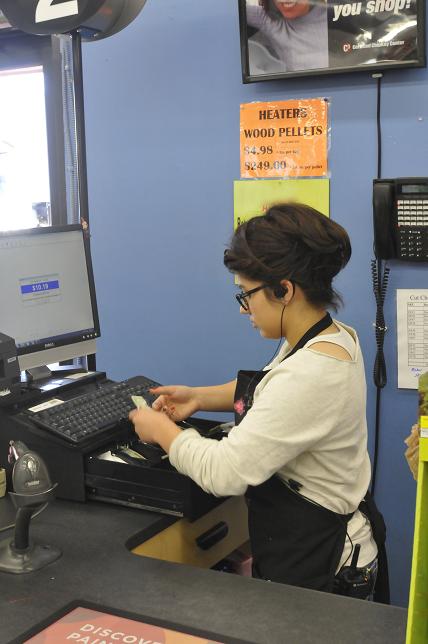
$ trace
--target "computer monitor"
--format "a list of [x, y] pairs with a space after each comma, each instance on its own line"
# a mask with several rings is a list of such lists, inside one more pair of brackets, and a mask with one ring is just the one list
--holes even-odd
[[88, 244], [80, 224], [57, 227], [45, 227], [0, 233], [0, 331], [14, 338], [16, 343], [19, 363], [21, 371], [95, 353], [95, 342], [100, 332], [91, 259]]

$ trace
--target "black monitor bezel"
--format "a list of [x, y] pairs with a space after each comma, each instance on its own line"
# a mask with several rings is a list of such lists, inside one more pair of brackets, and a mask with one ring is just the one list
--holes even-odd
[[242, 81], [245, 84], [256, 82], [279, 80], [284, 80], [292, 78], [325, 76], [348, 73], [363, 72], [367, 72], [371, 73], [384, 71], [388, 69], [397, 69], [426, 67], [426, 17], [425, 0], [416, 0], [417, 4], [417, 38], [418, 46], [417, 48], [418, 56], [416, 61], [383, 61], [368, 65], [353, 65], [341, 67], [304, 70], [267, 74], [251, 75], [249, 63], [248, 37], [246, 11], [246, 0], [238, 0], [240, 40], [241, 59]]
[[44, 227], [16, 230], [4, 231], [0, 232], [0, 240], [9, 237], [50, 234], [80, 231], [82, 236], [83, 245], [85, 256], [92, 312], [94, 324], [93, 330], [94, 338], [89, 338], [85, 337], [86, 330], [79, 330], [78, 335], [66, 336], [49, 342], [48, 348], [45, 343], [34, 344], [24, 347], [17, 347], [17, 353], [18, 357], [23, 355], [40, 353], [49, 349], [53, 349], [63, 346], [71, 346], [75, 344], [84, 342], [90, 339], [97, 339], [101, 336], [98, 312], [94, 275], [90, 250], [89, 235], [80, 224], [71, 224], [69, 225]]

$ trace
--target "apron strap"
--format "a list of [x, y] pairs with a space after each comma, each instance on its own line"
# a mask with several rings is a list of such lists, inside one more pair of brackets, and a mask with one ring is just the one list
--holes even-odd
[[390, 589], [388, 563], [385, 544], [386, 536], [386, 527], [383, 516], [378, 509], [374, 500], [368, 491], [360, 504], [358, 509], [368, 518], [372, 528], [373, 537], [378, 548], [378, 574], [375, 586], [374, 601], [381, 603], [390, 604]]
[[[267, 375], [268, 371], [248, 371], [240, 370], [238, 374], [234, 400], [235, 420], [236, 426], [240, 423], [252, 405], [254, 392], [256, 387], [263, 378]], [[304, 346], [310, 340], [329, 327], [332, 323], [332, 318], [328, 312], [324, 317], [307, 330], [289, 353], [284, 357], [282, 361], [290, 357]]]
[[290, 357], [299, 350], [310, 340], [316, 337], [320, 333], [328, 328], [333, 322], [331, 317], [328, 312], [324, 317], [315, 324], [309, 328], [306, 332], [300, 339], [289, 353], [285, 356], [283, 360], [284, 360]]

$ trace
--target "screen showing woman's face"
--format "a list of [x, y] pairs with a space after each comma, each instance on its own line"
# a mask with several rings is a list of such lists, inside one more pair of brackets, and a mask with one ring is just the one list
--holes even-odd
[[309, 12], [310, 8], [309, 0], [274, 0], [274, 4], [285, 19], [290, 20], [303, 16]]

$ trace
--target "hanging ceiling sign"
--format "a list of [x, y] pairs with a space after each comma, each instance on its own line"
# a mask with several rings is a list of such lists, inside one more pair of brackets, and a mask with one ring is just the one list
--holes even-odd
[[11, 25], [25, 32], [42, 35], [65, 33], [75, 30], [94, 16], [106, 1], [102, 0], [67, 0], [60, 2], [53, 0], [0, 0], [0, 8], [7, 18]]
[[65, 34], [80, 29], [87, 39], [97, 39], [104, 38], [119, 31], [128, 25], [138, 14], [147, 0], [0, 0], [0, 9], [4, 14], [10, 25], [24, 32], [39, 35]]

